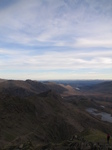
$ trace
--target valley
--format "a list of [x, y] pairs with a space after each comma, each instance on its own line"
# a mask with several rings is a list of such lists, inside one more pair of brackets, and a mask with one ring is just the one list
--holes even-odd
[[[84, 81], [76, 82], [60, 81], [50, 81], [44, 82], [29, 80], [24, 81], [20, 80], [5, 80], [1, 79], [0, 82], [0, 150], [10, 150], [24, 149], [26, 143], [26, 148], [29, 144], [29, 149], [31, 148], [35, 150], [45, 150], [43, 149], [53, 150], [54, 149], [61, 150], [69, 148], [70, 150], [78, 144], [82, 143], [82, 139], [89, 143], [90, 142], [96, 143], [100, 142], [102, 144], [106, 145], [106, 134], [109, 133], [112, 135], [112, 122], [108, 120], [102, 118], [103, 114], [108, 116], [111, 120], [112, 112], [112, 81]], [[106, 146], [111, 148], [112, 144], [111, 144]], [[112, 143], [112, 138], [110, 142]]]

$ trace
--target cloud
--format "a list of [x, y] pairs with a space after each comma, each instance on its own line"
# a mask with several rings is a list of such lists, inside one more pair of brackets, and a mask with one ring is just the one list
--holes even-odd
[[[59, 43], [61, 41], [64, 43], [71, 41], [71, 47], [77, 40], [80, 44], [80, 40], [90, 38], [90, 34], [92, 36], [93, 42], [97, 35], [98, 36], [104, 34], [108, 37], [108, 35], [110, 32], [112, 23], [111, 19], [110, 4], [111, 2], [108, 3], [104, 1], [100, 4], [101, 3], [95, 1], [95, 3], [88, 1], [83, 1], [85, 2], [80, 1], [80, 3], [76, 0], [77, 1], [72, 1], [72, 0], [68, 2], [66, 1], [54, 1], [48, 0], [43, 2], [39, 0], [38, 1], [34, 0], [29, 0], [29, 2], [25, 0], [23, 1], [20, 0], [15, 2], [0, 11], [1, 20], [0, 24], [1, 28], [1, 36], [7, 41], [5, 42], [10, 42], [14, 43], [14, 42], [22, 44], [27, 44], [31, 45], [33, 44], [37, 45], [39, 44], [35, 42], [38, 41], [42, 42], [42, 44], [45, 42], [49, 42], [53, 44]], [[102, 44], [101, 40], [99, 38], [99, 45], [97, 46], [101, 46]], [[89, 46], [93, 46], [91, 45], [86, 42], [88, 47]], [[101, 4], [106, 4], [106, 8], [102, 5]], [[110, 22], [107, 25], [106, 21]], [[106, 14], [108, 14], [108, 18], [107, 19]], [[77, 47], [77, 42], [76, 45]]]
[[[104, 68], [112, 68], [112, 51], [106, 52], [97, 52], [97, 51], [93, 53], [87, 51], [85, 52], [77, 52], [77, 53], [73, 51], [65, 52], [45, 52], [44, 54], [30, 55], [30, 51], [24, 52], [18, 51], [13, 53], [13, 51], [12, 50], [9, 55], [9, 52], [9, 51], [0, 50], [0, 54], [7, 56], [7, 59], [3, 57], [1, 60], [2, 64], [0, 64], [0, 70], [9, 69], [14, 69], [18, 68], [18, 70], [38, 70], [36, 71], [44, 70], [48, 70], [46, 71], [53, 70], [73, 70], [87, 68], [97, 68], [95, 69]], [[5, 69], [4, 67], [5, 65]]]
[[56, 71], [53, 73], [59, 75], [59, 70], [73, 71], [82, 69], [90, 69], [90, 72], [93, 72], [92, 68], [97, 70], [103, 68], [112, 70], [112, 29], [112, 0], [96, 0], [92, 1], [88, 0], [60, 0], [55, 1], [49, 0], [15, 0], [11, 0], [10, 3], [2, 3], [0, 10], [0, 44], [1, 42], [0, 51], [0, 71], [11, 70], [9, 71], [16, 70], [21, 71], [25, 70], [34, 71]]
[[108, 39], [88, 39], [90, 38], [86, 39], [87, 38], [84, 39], [82, 38], [77, 40], [76, 46], [81, 47], [104, 47], [107, 48], [105, 47], [110, 48], [112, 47], [112, 38]]

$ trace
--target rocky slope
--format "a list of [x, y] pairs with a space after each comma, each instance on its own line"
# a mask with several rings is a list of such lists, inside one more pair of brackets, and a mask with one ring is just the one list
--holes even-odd
[[[75, 141], [67, 141], [71, 139], [73, 140], [74, 135], [80, 135], [81, 137], [85, 136], [85, 138], [89, 137], [94, 132], [89, 132], [94, 130], [96, 134], [95, 133], [94, 138], [96, 135], [101, 138], [101, 139], [105, 139], [104, 138], [108, 132], [112, 134], [112, 129], [111, 124], [107, 123], [108, 122], [103, 122], [99, 119], [89, 114], [85, 110], [85, 108], [91, 106], [96, 106], [95, 102], [87, 99], [82, 97], [77, 101], [77, 97], [71, 102], [63, 98], [57, 93], [51, 90], [45, 84], [29, 80], [25, 81], [16, 81], [10, 80], [12, 81], [5, 81], [0, 84], [0, 149], [8, 149], [12, 150], [23, 149], [62, 149], [60, 150], [67, 149], [74, 149], [77, 144], [75, 139]], [[101, 132], [100, 136], [98, 135], [99, 131]], [[76, 141], [80, 144], [80, 140]], [[98, 132], [95, 131], [98, 130]]]

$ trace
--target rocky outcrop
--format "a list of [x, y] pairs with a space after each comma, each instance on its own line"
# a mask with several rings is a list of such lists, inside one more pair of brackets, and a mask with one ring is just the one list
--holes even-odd
[[72, 140], [63, 141], [62, 143], [47, 143], [41, 144], [37, 143], [37, 145], [33, 145], [31, 141], [28, 141], [24, 143], [21, 142], [21, 143], [14, 145], [15, 144], [8, 146], [10, 147], [7, 147], [1, 150], [112, 150], [112, 145], [104, 143], [95, 143], [86, 141], [82, 138], [76, 138]]

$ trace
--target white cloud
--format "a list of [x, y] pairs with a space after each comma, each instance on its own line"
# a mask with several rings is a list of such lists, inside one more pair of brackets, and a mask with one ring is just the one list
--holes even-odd
[[[69, 1], [71, 2], [63, 1], [52, 1], [50, 0], [46, 1], [46, 3], [39, 0], [38, 1], [34, 0], [27, 0], [21, 1], [21, 0], [11, 5], [6, 9], [2, 9], [0, 12], [1, 21], [0, 24], [1, 28], [0, 32], [5, 36], [3, 36], [7, 43], [8, 42], [13, 42], [32, 45], [33, 44], [38, 45], [35, 41], [47, 42], [54, 43], [54, 45], [58, 44], [59, 47], [61, 40], [63, 44], [64, 43], [69, 43], [70, 41], [71, 46], [77, 46], [77, 42], [75, 45], [75, 41], [78, 41], [78, 43], [82, 43], [83, 47], [86, 45], [91, 47], [94, 43], [96, 43], [95, 39], [100, 35], [100, 36], [104, 35], [104, 33], [107, 38], [109, 33], [112, 37], [112, 31], [111, 34], [110, 34], [112, 23], [111, 19], [106, 17], [105, 18], [105, 13], [109, 11], [110, 7], [109, 2], [108, 4], [106, 0], [106, 8], [98, 3], [100, 2], [95, 1], [95, 3], [88, 1], [85, 2], [87, 3], [81, 2], [79, 5], [78, 1]], [[100, 40], [98, 42], [97, 40], [97, 45], [101, 47], [103, 40], [98, 39]], [[101, 8], [101, 12], [99, 12], [96, 16], [96, 11], [100, 10]], [[89, 38], [91, 38], [91, 41], [88, 41]], [[106, 45], [108, 45], [108, 42], [106, 42]], [[84, 46], [84, 41], [86, 44]], [[103, 2], [101, 4], [105, 2], [103, 0]], [[110, 44], [109, 42], [109, 46], [111, 46]], [[106, 18], [107, 20], [104, 19]]]
[[[69, 70], [73, 70], [87, 68], [98, 68], [96, 69], [104, 68], [108, 68], [112, 69], [112, 51], [106, 52], [98, 52], [92, 53], [87, 51], [84, 53], [71, 51], [67, 52], [49, 52], [47, 53], [34, 55], [30, 56], [30, 53], [29, 55], [28, 50], [26, 53], [22, 52], [13, 53], [13, 51], [12, 51], [10, 56], [9, 52], [5, 51], [5, 55], [8, 54], [8, 59], [7, 59], [2, 58], [2, 63], [0, 67], [0, 70], [9, 69], [14, 69], [18, 68], [18, 70], [39, 70], [60, 70], [58, 69], [65, 70], [63, 69]], [[3, 55], [2, 51], [0, 51]], [[4, 67], [5, 65], [5, 69]]]
[[[91, 68], [95, 69], [104, 68], [108, 68], [112, 69], [112, 19], [112, 0], [96, 0], [92, 1], [86, 0], [81, 1], [77, 0], [69, 0], [71, 1], [63, 0], [59, 0], [55, 1], [49, 0], [41, 1], [43, 0], [20, 0], [8, 5], [4, 8], [0, 9], [0, 19], [1, 17], [0, 26], [0, 41], [1, 45], [0, 50], [0, 70], [30, 70], [46, 70], [44, 71], [53, 70], [72, 70], [88, 68], [87, 69]], [[67, 50], [64, 52], [65, 48]]]
[[110, 47], [111, 49], [112, 45], [112, 38], [110, 39], [102, 39], [104, 40], [100, 39], [95, 38], [97, 39], [91, 39], [87, 38], [89, 39], [85, 39], [81, 38], [83, 39], [78, 39], [76, 45], [76, 46], [81, 47], [108, 47], [109, 48]]

